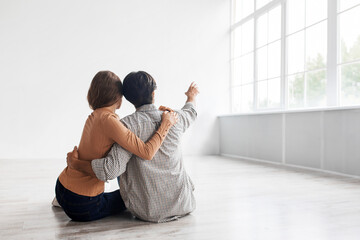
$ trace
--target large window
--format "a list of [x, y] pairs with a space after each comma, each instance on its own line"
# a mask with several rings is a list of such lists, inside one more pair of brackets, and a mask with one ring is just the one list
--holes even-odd
[[233, 113], [242, 112], [335, 106], [354, 105], [360, 105], [360, 28], [356, 25], [360, 20], [360, 0], [233, 0], [232, 46], [231, 67], [232, 71], [231, 84], [232, 109]]

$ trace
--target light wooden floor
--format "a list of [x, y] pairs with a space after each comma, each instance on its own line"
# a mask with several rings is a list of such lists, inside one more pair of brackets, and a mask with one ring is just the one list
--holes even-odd
[[338, 240], [360, 239], [360, 180], [304, 170], [286, 168], [265, 164], [214, 156], [206, 157], [186, 157], [186, 167], [196, 186], [197, 210], [190, 215], [174, 222], [159, 224], [143, 222], [133, 218], [128, 213], [88, 223], [79, 223], [70, 221], [61, 209], [51, 207], [50, 203], [54, 195], [54, 186], [57, 176], [65, 164], [64, 160], [0, 160], [0, 239], [154, 239], [158, 240], [163, 239], [263, 239], [290, 240], [295, 239]]

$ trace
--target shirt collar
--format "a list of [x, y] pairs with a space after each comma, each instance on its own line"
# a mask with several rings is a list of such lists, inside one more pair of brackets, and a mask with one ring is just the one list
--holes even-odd
[[138, 112], [139, 110], [139, 112], [143, 112], [157, 110], [157, 107], [153, 104], [147, 104], [143, 105], [135, 110]]

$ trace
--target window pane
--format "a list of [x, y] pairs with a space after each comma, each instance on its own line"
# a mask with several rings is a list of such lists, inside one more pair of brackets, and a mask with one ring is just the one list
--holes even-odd
[[327, 1], [329, 0], [307, 0], [306, 3], [306, 26], [308, 26], [315, 23], [325, 19], [327, 18]]
[[235, 5], [236, 10], [235, 11], [235, 20], [236, 22], [239, 21], [254, 12], [254, 0], [236, 0]]
[[256, 9], [258, 9], [264, 6], [273, 0], [256, 0]]
[[306, 77], [307, 81], [307, 106], [312, 107], [316, 107], [325, 106], [326, 104], [326, 72], [325, 70], [322, 70], [318, 71], [308, 72]]
[[267, 86], [268, 84], [266, 80], [265, 81], [261, 81], [257, 83], [258, 97], [258, 107], [261, 108], [266, 108], [267, 106]]
[[235, 18], [235, 20], [234, 18], [235, 22], [236, 22], [240, 21], [242, 18], [242, 11], [241, 0], [235, 0], [234, 3], [235, 12], [234, 10]]
[[267, 44], [268, 40], [268, 21], [267, 23], [268, 13], [264, 14], [257, 19], [257, 48], [262, 46], [266, 44]]
[[360, 27], [354, 25], [360, 22], [360, 6], [340, 14], [340, 40], [341, 58], [341, 62], [348, 62], [353, 60], [360, 59]]
[[281, 85], [280, 78], [276, 78], [274, 79], [268, 80], [268, 107], [273, 107], [271, 108], [280, 107], [281, 95]]
[[253, 84], [247, 84], [249, 85], [244, 85], [242, 88], [242, 94], [241, 98], [242, 104], [242, 111], [248, 112], [252, 110], [253, 108]]
[[351, 105], [360, 104], [360, 63], [356, 63], [354, 64], [350, 64], [342, 66], [341, 67], [341, 101], [342, 105]]
[[304, 70], [304, 31], [295, 34], [288, 37], [288, 58], [287, 62], [288, 66], [287, 68], [288, 74], [305, 71]]
[[232, 112], [235, 113], [240, 112], [241, 110], [241, 87], [235, 87], [233, 88], [232, 89]]
[[306, 30], [306, 66], [307, 70], [312, 70], [326, 67], [327, 51], [327, 20], [311, 27]]
[[238, 58], [233, 61], [233, 70], [232, 83], [233, 87], [235, 85], [240, 85], [241, 83], [241, 58]]
[[352, 7], [356, 5], [360, 4], [360, 0], [340, 0], [339, 3], [339, 10], [342, 11]]
[[304, 78], [303, 74], [297, 74], [288, 77], [288, 103], [290, 108], [304, 107]]
[[243, 8], [242, 13], [243, 17], [245, 17], [253, 13], [254, 11], [254, 0], [242, 0], [242, 10]]
[[289, 0], [287, 1], [288, 11], [287, 15], [288, 17], [288, 34], [290, 34], [294, 32], [303, 28], [304, 28], [305, 22], [305, 0]]
[[254, 21], [253, 19], [248, 21], [242, 25], [242, 54], [247, 53], [253, 51], [254, 47]]
[[242, 57], [241, 64], [241, 74], [242, 84], [253, 82], [254, 70], [254, 56], [253, 52]]
[[269, 25], [269, 30], [268, 41], [271, 42], [275, 40], [280, 39], [281, 35], [281, 6], [279, 6], [269, 11], [268, 17]]
[[280, 76], [281, 66], [281, 49], [280, 40], [268, 45], [268, 78], [272, 78]]
[[240, 56], [241, 54], [241, 27], [242, 26], [238, 27], [234, 30], [234, 39], [233, 37], [234, 43], [234, 50], [233, 55], [234, 53], [233, 57], [235, 58]]
[[268, 59], [267, 54], [267, 46], [266, 46], [257, 50], [257, 78], [258, 80], [262, 80], [267, 79], [267, 72], [268, 68], [267, 63]]

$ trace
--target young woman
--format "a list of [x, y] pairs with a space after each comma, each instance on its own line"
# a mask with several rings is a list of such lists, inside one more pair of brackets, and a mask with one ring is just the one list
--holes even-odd
[[[176, 124], [177, 116], [174, 112], [165, 112], [162, 116], [162, 122], [158, 130], [154, 134], [150, 140], [145, 143], [129, 130], [119, 121], [119, 117], [115, 114], [115, 110], [120, 108], [122, 101], [122, 84], [118, 76], [109, 71], [101, 71], [95, 75], [91, 83], [87, 96], [90, 107], [94, 110], [88, 118], [85, 124], [79, 146], [78, 150], [80, 159], [90, 160], [104, 157], [110, 149], [113, 143], [117, 143], [125, 149], [142, 158], [147, 160], [151, 160], [159, 148], [172, 125]], [[71, 168], [66, 167], [60, 175], [56, 184], [56, 199], [65, 212], [72, 220], [79, 221], [90, 221], [102, 218], [119, 212], [125, 210], [125, 206], [122, 201], [118, 190], [110, 193], [104, 193], [104, 183], [96, 178], [96, 176], [90, 176]]]

